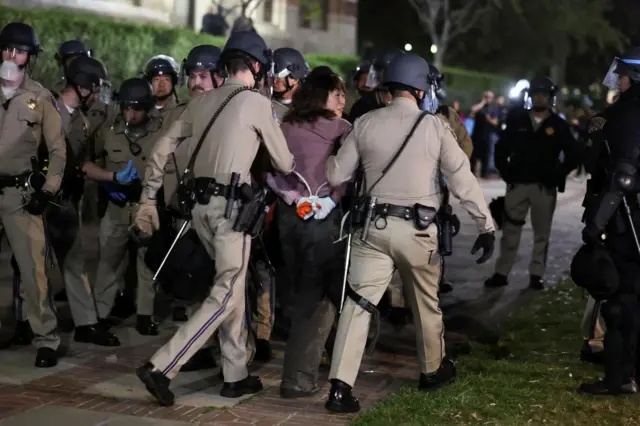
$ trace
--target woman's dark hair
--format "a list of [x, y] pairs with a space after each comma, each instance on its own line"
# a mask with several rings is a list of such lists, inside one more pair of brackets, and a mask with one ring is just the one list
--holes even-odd
[[326, 71], [328, 67], [318, 67], [312, 71], [302, 82], [300, 86], [293, 96], [292, 101], [291, 108], [282, 120], [285, 122], [295, 122], [299, 123], [308, 122], [312, 122], [321, 117], [330, 119], [336, 117], [335, 112], [325, 109], [325, 107], [329, 94], [335, 90], [339, 90], [346, 93], [346, 87], [344, 82], [340, 76], [329, 69], [330, 72]]

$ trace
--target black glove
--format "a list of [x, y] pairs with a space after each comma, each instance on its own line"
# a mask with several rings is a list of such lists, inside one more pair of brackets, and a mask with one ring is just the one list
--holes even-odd
[[478, 264], [481, 264], [487, 261], [491, 256], [494, 250], [495, 242], [495, 237], [494, 232], [487, 232], [479, 235], [474, 244], [471, 251], [472, 255], [477, 253], [479, 249], [483, 248], [483, 254], [477, 261]]
[[32, 193], [29, 203], [25, 207], [27, 212], [33, 215], [41, 215], [44, 211], [48, 204], [53, 198], [52, 194], [46, 191], [36, 191]]
[[588, 223], [582, 231], [582, 239], [584, 243], [588, 245], [595, 244], [602, 244], [603, 240], [603, 234], [604, 234], [603, 230], [592, 224]]
[[452, 214], [450, 218], [450, 220], [453, 232], [452, 231], [452, 236], [456, 236], [459, 232], [461, 227], [461, 224], [459, 219], [456, 214]]

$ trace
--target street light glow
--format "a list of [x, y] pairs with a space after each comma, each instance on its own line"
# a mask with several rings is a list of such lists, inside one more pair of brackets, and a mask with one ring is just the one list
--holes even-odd
[[437, 45], [433, 44], [432, 43], [430, 50], [432, 54], [436, 54], [438, 50], [438, 49]]
[[405, 44], [404, 49], [408, 52], [412, 50], [412, 45], [410, 43], [406, 43], [408, 44]]

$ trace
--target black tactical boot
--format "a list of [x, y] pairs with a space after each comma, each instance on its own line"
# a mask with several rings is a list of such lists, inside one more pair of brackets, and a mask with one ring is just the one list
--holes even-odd
[[23, 346], [30, 345], [34, 337], [33, 332], [28, 321], [17, 321], [16, 325], [12, 339], [12, 343], [16, 345], [21, 345]]
[[58, 355], [55, 349], [47, 348], [47, 347], [43, 347], [38, 349], [35, 364], [36, 367], [41, 368], [50, 368], [56, 366], [58, 362]]
[[327, 401], [325, 404], [325, 408], [329, 411], [336, 413], [355, 413], [360, 411], [360, 405], [358, 399], [352, 395], [352, 387], [345, 383], [337, 379], [332, 379], [330, 384], [332, 384]]
[[173, 321], [176, 322], [184, 322], [188, 321], [188, 317], [186, 312], [186, 308], [182, 306], [178, 306], [173, 308]]
[[120, 346], [120, 341], [116, 336], [105, 329], [98, 324], [91, 325], [88, 325], [76, 327], [74, 335], [74, 340], [77, 342], [90, 343], [101, 346], [114, 347]]
[[604, 351], [600, 350], [601, 351], [594, 351], [591, 347], [587, 341], [585, 341], [582, 348], [580, 352], [580, 361], [596, 364], [604, 364]]
[[485, 281], [485, 287], [491, 288], [495, 288], [504, 287], [508, 285], [508, 281], [506, 276], [496, 273], [494, 275]]
[[263, 390], [263, 386], [259, 377], [253, 376], [248, 376], [244, 379], [236, 382], [224, 382], [223, 386], [220, 393], [221, 396], [227, 398], [239, 398], [248, 394], [254, 394]]
[[544, 283], [541, 276], [533, 275], [531, 275], [530, 278], [529, 287], [530, 289], [539, 290], [543, 290], [544, 288]]
[[136, 370], [137, 377], [145, 384], [146, 388], [152, 396], [154, 396], [159, 403], [164, 406], [170, 406], [174, 404], [175, 400], [175, 396], [169, 389], [170, 381], [171, 380], [158, 371], [154, 371], [154, 367], [151, 363], [147, 363]]
[[148, 315], [137, 315], [136, 328], [139, 334], [143, 335], [147, 335], [154, 336], [159, 334], [158, 325], [153, 320], [152, 316]]
[[179, 371], [186, 372], [197, 371], [215, 368], [217, 366], [213, 351], [211, 347], [206, 347], [197, 351], [182, 367]]
[[449, 359], [444, 358], [437, 372], [427, 374], [421, 373], [420, 376], [418, 389], [424, 391], [433, 391], [441, 388], [454, 382], [457, 372], [454, 363]]
[[254, 360], [265, 363], [270, 361], [273, 357], [272, 353], [272, 349], [269, 341], [262, 339], [256, 339], [255, 344], [255, 351]]
[[320, 391], [320, 388], [316, 383], [311, 389], [307, 390], [302, 388], [298, 386], [290, 387], [285, 387], [281, 385], [280, 390], [280, 396], [285, 399], [293, 399], [307, 397], [312, 396], [316, 394]]

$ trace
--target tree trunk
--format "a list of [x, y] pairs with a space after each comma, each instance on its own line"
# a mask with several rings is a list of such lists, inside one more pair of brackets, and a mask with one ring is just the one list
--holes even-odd
[[433, 61], [433, 65], [441, 71], [439, 72], [443, 72], [442, 70], [444, 62], [445, 51], [445, 47], [443, 46], [438, 46], [438, 49], [434, 56]]

